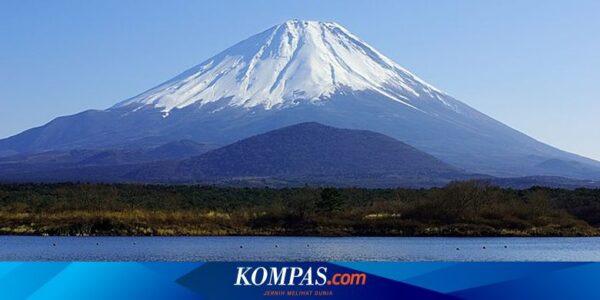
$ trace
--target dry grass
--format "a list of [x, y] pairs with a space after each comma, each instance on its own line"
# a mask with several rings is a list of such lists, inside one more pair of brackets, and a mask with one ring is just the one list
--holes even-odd
[[[61, 185], [30, 185], [0, 186], [0, 234], [39, 235], [321, 235], [432, 236], [598, 236], [599, 230], [585, 220], [594, 220], [600, 211], [600, 191], [582, 192], [534, 189], [527, 191], [505, 190], [475, 182], [454, 183], [443, 189], [415, 190], [318, 189], [314, 188], [288, 189], [245, 189], [202, 187], [181, 187], [73, 184]], [[586, 195], [584, 201], [573, 201], [569, 195]], [[580, 218], [574, 212], [585, 217]]]

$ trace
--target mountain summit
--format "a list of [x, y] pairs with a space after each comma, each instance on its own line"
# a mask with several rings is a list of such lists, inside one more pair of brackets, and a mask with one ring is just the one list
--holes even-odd
[[600, 162], [557, 149], [534, 139], [495, 120], [431, 86], [388, 58], [337, 23], [292, 20], [270, 28], [241, 42], [158, 86], [105, 110], [90, 110], [77, 114], [58, 118], [44, 125], [0, 141], [0, 155], [79, 149], [126, 149], [142, 147], [156, 147], [182, 139], [202, 144], [223, 146], [252, 136], [299, 123], [314, 122], [339, 128], [368, 130], [389, 136], [467, 172], [507, 177], [548, 175], [587, 179], [600, 179]]
[[303, 101], [315, 102], [324, 101], [337, 92], [346, 91], [371, 91], [376, 92], [398, 102], [414, 108], [409, 102], [410, 98], [425, 95], [442, 100], [443, 94], [380, 53], [337, 23], [328, 22], [291, 20], [271, 28], [239, 43], [172, 79], [142, 94], [117, 104], [115, 108], [130, 106], [136, 109], [147, 105], [161, 109], [165, 114], [175, 108], [182, 108], [195, 104], [201, 105], [224, 100], [224, 105], [249, 108], [259, 106], [265, 109], [279, 108], [293, 106]]

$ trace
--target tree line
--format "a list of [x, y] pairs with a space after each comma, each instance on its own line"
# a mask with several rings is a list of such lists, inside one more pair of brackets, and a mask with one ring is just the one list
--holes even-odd
[[286, 188], [241, 188], [212, 186], [68, 183], [60, 184], [0, 184], [0, 234], [99, 235], [334, 235], [427, 236], [588, 236], [600, 234], [600, 189], [579, 189], [571, 190], [536, 187], [524, 190], [500, 188], [481, 181], [453, 182], [442, 188], [418, 189], [379, 189], [316, 187]]

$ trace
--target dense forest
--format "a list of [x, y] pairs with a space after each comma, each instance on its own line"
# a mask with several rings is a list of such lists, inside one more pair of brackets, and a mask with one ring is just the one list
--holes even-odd
[[536, 187], [524, 190], [503, 189], [480, 181], [453, 182], [443, 188], [419, 189], [381, 189], [308, 187], [276, 189], [270, 188], [237, 188], [210, 186], [107, 184], [24, 184], [0, 185], [0, 234], [41, 235], [318, 235], [339, 236], [354, 235], [377, 236], [600, 236], [600, 190], [588, 189], [565, 190]]

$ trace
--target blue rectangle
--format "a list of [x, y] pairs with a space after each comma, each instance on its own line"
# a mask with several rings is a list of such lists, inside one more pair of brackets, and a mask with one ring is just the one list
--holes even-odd
[[291, 262], [219, 262], [193, 263], [170, 262], [0, 262], [0, 299], [252, 299], [275, 298], [384, 299], [600, 299], [600, 263], [566, 262]]

